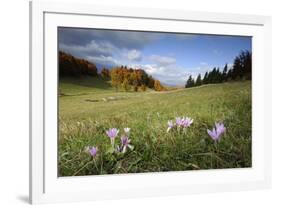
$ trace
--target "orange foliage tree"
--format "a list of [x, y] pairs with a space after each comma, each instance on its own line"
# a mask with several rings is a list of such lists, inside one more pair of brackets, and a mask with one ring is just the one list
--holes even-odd
[[128, 68], [125, 66], [119, 66], [121, 67], [116, 67], [112, 68], [110, 73], [111, 81], [112, 86], [116, 88], [117, 91], [119, 88], [123, 88], [125, 91], [129, 91], [132, 87], [134, 91], [142, 90], [140, 91], [145, 91], [147, 87], [154, 89], [157, 91], [163, 91], [167, 89], [161, 84], [159, 80], [156, 81], [152, 76], [148, 76], [148, 75], [144, 70], [140, 69], [136, 69]]

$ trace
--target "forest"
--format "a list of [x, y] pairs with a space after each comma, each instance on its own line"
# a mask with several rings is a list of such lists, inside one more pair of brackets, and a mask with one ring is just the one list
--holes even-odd
[[[99, 77], [103, 79], [111, 82], [111, 84], [115, 89], [117, 91], [121, 90], [126, 91], [146, 91], [147, 88], [152, 89], [156, 91], [167, 91], [166, 87], [162, 85], [160, 81], [147, 74], [143, 69], [128, 68], [127, 66], [115, 66], [110, 69], [103, 67], [99, 73], [97, 66], [93, 63], [83, 59], [77, 58], [69, 54], [59, 51], [59, 77], [75, 77], [90, 76]], [[247, 80], [251, 80], [252, 69], [252, 57], [251, 52], [242, 50], [234, 59], [232, 66], [228, 66], [227, 62], [222, 70], [218, 67], [214, 67], [211, 71], [206, 71], [203, 77], [199, 73], [195, 79], [192, 75], [188, 76], [185, 86], [187, 88], [204, 85], [205, 84], [213, 84], [226, 82], [231, 81]]]
[[155, 79], [150, 75], [147, 74], [143, 69], [139, 69], [127, 68], [128, 67], [123, 65], [114, 67], [110, 69], [104, 68], [103, 67], [99, 73], [95, 64], [83, 59], [77, 58], [69, 54], [59, 51], [59, 78], [68, 77], [73, 77], [92, 76], [99, 77], [106, 81], [106, 80], [110, 80], [112, 85], [117, 91], [121, 89], [125, 91], [146, 91], [147, 88], [153, 89], [156, 91], [163, 91], [167, 90], [161, 83], [159, 80]]
[[204, 77], [202, 78], [200, 73], [195, 80], [192, 76], [192, 75], [189, 76], [185, 86], [187, 88], [191, 87], [200, 86], [204, 84], [208, 84], [221, 83], [229, 81], [250, 80], [251, 80], [252, 68], [252, 56], [250, 52], [246, 50], [240, 52], [239, 55], [234, 58], [233, 66], [230, 69], [227, 63], [225, 65], [222, 71], [221, 72], [219, 67], [215, 67], [210, 71], [205, 73]]

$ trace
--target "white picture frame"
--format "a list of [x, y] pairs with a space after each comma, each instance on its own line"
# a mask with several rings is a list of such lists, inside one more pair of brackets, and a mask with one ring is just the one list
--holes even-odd
[[[235, 191], [264, 188], [269, 188], [271, 184], [271, 18], [263, 16], [214, 13], [155, 9], [143, 9], [92, 5], [83, 4], [35, 1], [30, 3], [30, 134], [30, 203], [39, 204], [54, 202], [67, 202], [135, 197], [156, 196], [225, 191]], [[143, 174], [128, 174], [120, 175], [72, 177], [58, 178], [57, 173], [57, 64], [57, 26], [86, 27], [156, 31], [171, 31], [191, 33], [200, 33], [233, 35], [245, 35], [253, 37], [253, 80], [252, 84], [253, 94], [253, 148], [252, 152], [253, 164], [252, 168], [219, 170], [186, 171], [178, 172]]]

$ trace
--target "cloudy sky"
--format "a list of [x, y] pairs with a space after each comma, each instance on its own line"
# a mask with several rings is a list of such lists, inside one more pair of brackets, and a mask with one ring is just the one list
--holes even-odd
[[58, 28], [58, 35], [59, 50], [69, 53], [77, 57], [86, 59], [94, 63], [99, 67], [103, 66], [110, 67], [118, 65], [126, 65], [133, 68], [142, 68], [149, 74], [163, 83], [169, 85], [184, 85], [189, 75], [196, 76], [200, 73], [203, 74], [214, 67], [218, 67], [222, 68], [227, 63], [231, 65], [235, 56], [242, 50], [246, 49], [251, 51], [251, 37], [190, 34], [161, 33], [153, 32], [119, 31], [113, 30], [81, 29], [77, 28]]

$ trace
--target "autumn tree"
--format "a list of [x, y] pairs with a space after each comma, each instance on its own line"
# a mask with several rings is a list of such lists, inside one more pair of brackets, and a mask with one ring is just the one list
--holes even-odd
[[114, 88], [115, 86], [116, 91], [118, 91], [118, 87], [119, 88], [121, 84], [119, 75], [118, 74], [118, 70], [117, 68], [113, 68], [110, 73], [111, 79], [111, 83]]
[[146, 87], [143, 83], [140, 87], [141, 91], [146, 91]]
[[[159, 81], [155, 84], [155, 79], [151, 76], [148, 75], [144, 70], [140, 69], [136, 69], [128, 68], [125, 66], [121, 66], [119, 67], [115, 67], [111, 69], [110, 73], [111, 83], [114, 88], [115, 86], [115, 88], [117, 92], [119, 88], [125, 89], [123, 90], [128, 91], [132, 89], [137, 92], [138, 90], [145, 91], [147, 87], [160, 91], [165, 90], [165, 88]], [[101, 75], [106, 76], [107, 70], [103, 69], [101, 73]], [[104, 73], [105, 75], [102, 74]]]
[[148, 87], [150, 88], [154, 88], [154, 81], [155, 81], [153, 77], [150, 75], [148, 78]]
[[154, 87], [155, 91], [165, 91], [166, 89], [164, 86], [163, 87], [159, 80], [155, 80], [154, 83]]
[[133, 88], [133, 90], [137, 92], [138, 90], [138, 84], [137, 73], [134, 71], [133, 71], [130, 76], [131, 81]]
[[79, 77], [87, 75], [92, 76], [98, 76], [97, 69], [96, 65], [95, 64], [83, 59], [77, 58], [69, 54], [59, 51], [59, 77], [71, 76], [72, 77]]
[[126, 77], [122, 83], [122, 87], [125, 91], [129, 91], [130, 89], [129, 81]]
[[103, 67], [100, 74], [103, 79], [109, 79], [110, 77], [110, 71], [108, 69], [104, 68]]

